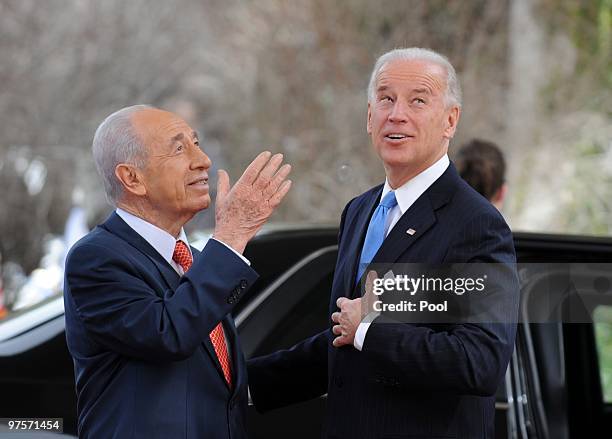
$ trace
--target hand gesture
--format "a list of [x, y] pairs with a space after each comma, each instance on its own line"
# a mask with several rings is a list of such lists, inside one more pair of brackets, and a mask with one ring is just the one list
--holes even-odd
[[234, 186], [230, 188], [229, 176], [226, 171], [219, 169], [215, 213], [216, 224], [213, 237], [230, 246], [242, 254], [247, 243], [261, 228], [288, 192], [291, 186], [291, 180], [286, 180], [292, 168], [289, 164], [282, 165], [283, 155], [279, 154], [272, 155], [269, 151], [265, 151], [258, 155], [248, 167]]
[[334, 347], [339, 347], [347, 345], [353, 345], [356, 331], [366, 315], [374, 310], [374, 302], [378, 300], [377, 296], [373, 292], [373, 285], [377, 275], [375, 271], [370, 271], [366, 277], [365, 294], [360, 298], [351, 300], [345, 297], [341, 297], [337, 299], [336, 304], [339, 310], [331, 315], [331, 319], [335, 324], [332, 328], [332, 333], [337, 336], [332, 343]]

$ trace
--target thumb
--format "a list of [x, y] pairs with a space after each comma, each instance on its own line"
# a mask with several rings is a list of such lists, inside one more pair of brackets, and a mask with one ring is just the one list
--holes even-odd
[[371, 270], [367, 275], [365, 283], [366, 283], [365, 288], [365, 292], [363, 297], [364, 307], [365, 312], [368, 313], [371, 311], [374, 311], [373, 306], [374, 302], [378, 300], [376, 295], [374, 293], [374, 281], [378, 278], [376, 270]]
[[230, 189], [230, 181], [228, 173], [224, 170], [220, 169], [218, 172], [217, 191], [217, 195], [216, 204], [222, 204], [228, 193]]

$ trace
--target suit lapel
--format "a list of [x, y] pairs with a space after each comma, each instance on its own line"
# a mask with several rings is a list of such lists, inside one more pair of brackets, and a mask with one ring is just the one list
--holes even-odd
[[[203, 340], [202, 345], [214, 364], [223, 381], [227, 384], [222, 367], [211, 340], [210, 335], [209, 335]], [[228, 329], [229, 321], [228, 323], [229, 315], [223, 318], [222, 323], [227, 343], [231, 345], [227, 347], [231, 352], [230, 365], [233, 383], [235, 383], [234, 371], [236, 362], [233, 359], [236, 346], [235, 340], [232, 340], [230, 336], [231, 328]], [[200, 251], [195, 248], [190, 246], [194, 260], [200, 255]]]
[[230, 314], [228, 314], [223, 320], [223, 325], [227, 338], [228, 343], [231, 347], [230, 351], [232, 384], [232, 394], [243, 385], [242, 381], [244, 381], [246, 377], [243, 375], [243, 371], [241, 367], [239, 367], [242, 353], [238, 340], [238, 335]]
[[[397, 261], [401, 254], [408, 250], [426, 231], [435, 224], [436, 220], [435, 214], [428, 196], [420, 196], [414, 203], [401, 217], [388, 235], [372, 260], [372, 264], [385, 263], [392, 263]], [[415, 232], [412, 234], [407, 233], [410, 229]]]
[[[435, 211], [448, 203], [458, 186], [460, 179], [452, 163], [451, 163], [444, 173], [419, 197], [401, 217], [387, 236], [373, 259], [371, 264], [390, 264], [395, 262], [437, 222]], [[367, 228], [372, 212], [370, 210], [359, 246], [356, 252], [358, 261]], [[351, 289], [354, 297], [359, 297], [361, 281], [356, 287]], [[356, 271], [352, 271], [353, 279], [356, 275]], [[375, 201], [380, 198], [380, 192], [377, 191], [378, 196]], [[368, 272], [366, 268], [364, 275]]]
[[179, 286], [180, 277], [171, 265], [141, 236], [136, 232], [127, 224], [114, 212], [113, 212], [107, 220], [101, 227], [114, 234], [130, 244], [146, 256], [153, 262], [167, 284], [173, 291]]
[[[239, 382], [242, 378], [238, 364], [239, 347], [237, 341], [237, 336], [229, 314], [221, 320], [227, 344], [230, 355], [230, 369], [232, 381], [232, 385], [231, 392], [233, 393], [240, 383]], [[223, 370], [209, 335], [202, 343], [203, 346], [213, 362], [222, 380], [227, 384]]]
[[[168, 262], [143, 238], [128, 225], [113, 211], [107, 221], [100, 226], [123, 239], [146, 256], [153, 262], [167, 284], [173, 291], [178, 288], [180, 281], [180, 276]], [[209, 336], [208, 335], [202, 343], [204, 349], [211, 358], [222, 378], [225, 381], [222, 368]], [[231, 345], [232, 358], [235, 358], [236, 344], [235, 339], [230, 339], [229, 335], [233, 332], [231, 328], [232, 326], [228, 320], [230, 316], [226, 316], [223, 320], [224, 330], [229, 342]], [[191, 248], [194, 259], [199, 256], [200, 252], [196, 249], [192, 247]], [[232, 374], [235, 374], [234, 370], [236, 362], [232, 360]]]

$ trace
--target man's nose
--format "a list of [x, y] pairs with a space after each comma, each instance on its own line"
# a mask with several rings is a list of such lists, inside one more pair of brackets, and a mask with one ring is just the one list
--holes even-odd
[[199, 169], [201, 168], [206, 169], [210, 168], [212, 163], [210, 159], [199, 146], [195, 145], [192, 149], [192, 156], [191, 169]]
[[406, 122], [408, 118], [407, 111], [407, 105], [402, 99], [398, 99], [394, 102], [390, 114], [389, 112], [388, 121], [395, 123], [399, 123]]

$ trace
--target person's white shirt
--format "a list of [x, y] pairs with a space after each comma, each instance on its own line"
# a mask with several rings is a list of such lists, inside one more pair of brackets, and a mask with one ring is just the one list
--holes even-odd
[[[385, 225], [385, 238], [397, 223], [401, 217], [426, 190], [445, 172], [450, 163], [447, 153], [445, 155], [432, 165], [411, 179], [395, 190], [397, 205], [392, 208], [387, 217]], [[372, 322], [379, 314], [372, 312], [365, 317], [359, 325], [356, 331], [353, 344], [355, 348], [361, 351], [364, 343], [367, 332]], [[387, 179], [386, 179], [379, 202], [392, 190]]]
[[[177, 239], [183, 241], [191, 253], [191, 249], [183, 228], [181, 228], [178, 238], [174, 237], [166, 231], [141, 218], [134, 215], [120, 208], [116, 208], [116, 212], [129, 226], [152, 246], [175, 270], [180, 275], [184, 274], [182, 267], [173, 260], [174, 251]], [[214, 238], [210, 238], [224, 245], [242, 259], [246, 264], [250, 266], [250, 261], [241, 254], [228, 245]]]

